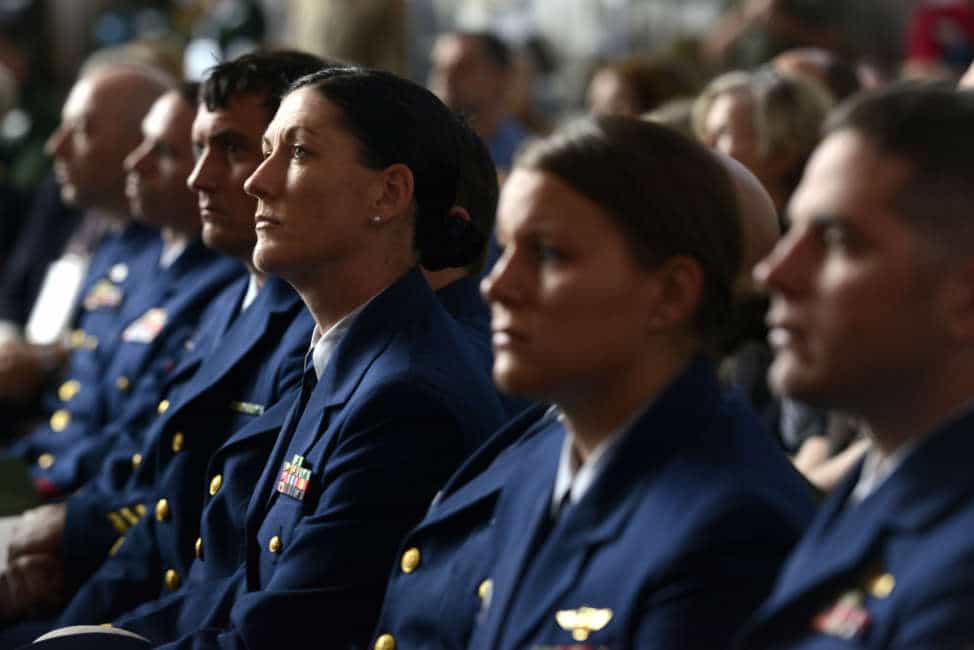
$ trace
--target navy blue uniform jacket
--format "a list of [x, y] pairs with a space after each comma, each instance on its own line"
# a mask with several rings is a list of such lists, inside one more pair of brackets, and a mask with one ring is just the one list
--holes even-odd
[[470, 647], [504, 650], [583, 643], [600, 648], [714, 649], [728, 646], [733, 634], [767, 594], [781, 562], [813, 514], [810, 490], [746, 406], [736, 398], [722, 395], [711, 363], [698, 359], [655, 400], [622, 437], [603, 471], [579, 503], [567, 506], [546, 536], [554, 482], [565, 431], [557, 420], [526, 443], [498, 504], [491, 536], [496, 560], [482, 622], [475, 631]]
[[[502, 420], [502, 410], [486, 373], [462, 330], [437, 302], [421, 273], [413, 270], [373, 299], [360, 313], [338, 345], [303, 409], [299, 400], [288, 413], [250, 499], [242, 531], [228, 536], [233, 509], [222, 504], [224, 487], [208, 495], [203, 518], [200, 568], [215, 578], [203, 587], [192, 584], [182, 608], [185, 626], [173, 648], [273, 648], [306, 644], [308, 623], [328, 632], [327, 646], [341, 648], [366, 643], [377, 618], [385, 582], [402, 535], [419, 520], [434, 495], [460, 463]], [[283, 463], [297, 456], [311, 475], [303, 495], [277, 492]], [[257, 441], [240, 440], [211, 462], [210, 474], [232, 471], [230, 462]], [[249, 482], [225, 493], [245, 496]]]
[[859, 467], [825, 504], [809, 530], [786, 563], [769, 600], [759, 609], [738, 646], [742, 648], [847, 649], [912, 648], [969, 648], [974, 641], [974, 478], [969, 468], [974, 449], [974, 413], [969, 412], [933, 433], [871, 494], [856, 506], [847, 501], [862, 471]]
[[138, 572], [129, 576], [137, 590], [117, 593], [112, 589], [92, 586], [76, 596], [65, 613], [72, 620], [101, 622], [147, 599], [154, 598], [179, 580], [166, 582], [166, 572], [171, 569], [181, 577], [192, 558], [200, 512], [205, 469], [211, 455], [234, 431], [247, 425], [296, 386], [300, 380], [302, 359], [314, 324], [294, 290], [281, 280], [269, 276], [252, 304], [241, 314], [240, 307], [247, 285], [246, 277], [228, 287], [212, 305], [192, 346], [194, 354], [184, 359], [170, 375], [165, 396], [147, 432], [139, 434], [141, 462], [134, 468], [127, 450], [106, 458], [100, 475], [67, 501], [67, 516], [63, 547], [70, 580], [78, 585], [105, 559], [109, 551], [122, 552], [127, 542], [119, 541], [144, 520], [175, 527], [179, 533], [171, 537], [170, 557], [182, 557], [181, 564], [170, 566], [142, 562]]
[[[493, 557], [489, 536], [495, 506], [507, 478], [517, 461], [523, 443], [542, 428], [546, 407], [539, 405], [529, 409], [490, 438], [450, 479], [437, 496], [423, 520], [406, 537], [400, 546], [397, 562], [392, 571], [371, 648], [380, 636], [391, 635], [400, 650], [411, 648], [464, 650], [488, 589]], [[415, 565], [409, 558], [419, 558]]]
[[[115, 439], [110, 424], [133, 399], [158, 404], [162, 376], [174, 367], [183, 354], [186, 342], [195, 331], [210, 301], [231, 282], [243, 275], [244, 269], [240, 262], [209, 250], [198, 239], [189, 245], [172, 265], [159, 270], [158, 261], [148, 266], [151, 276], [134, 288], [127, 300], [111, 346], [102, 346], [99, 377], [71, 377], [60, 385], [57, 407], [47, 421], [15, 445], [16, 452], [30, 464], [34, 482], [47, 486], [45, 492], [65, 494], [74, 491], [98, 472], [105, 454], [112, 448]], [[37, 461], [44, 454], [47, 458], [40, 466]]]

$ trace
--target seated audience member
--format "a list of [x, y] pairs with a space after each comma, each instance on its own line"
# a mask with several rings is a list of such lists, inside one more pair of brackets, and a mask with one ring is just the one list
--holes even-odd
[[902, 75], [909, 78], [940, 79], [958, 78], [974, 61], [974, 4], [969, 0], [922, 0], [914, 9], [908, 23]]
[[[118, 319], [117, 340], [109, 357], [106, 353], [97, 381], [82, 385], [78, 379], [67, 380], [58, 392], [62, 401], [46, 422], [11, 446], [9, 453], [32, 465], [32, 477], [40, 493], [47, 497], [69, 494], [93, 477], [117, 441], [111, 425], [116, 418], [140, 408], [142, 412], [154, 410], [165, 376], [187, 352], [186, 344], [211, 300], [244, 272], [242, 264], [207, 248], [200, 237], [201, 224], [195, 194], [186, 187], [186, 178], [195, 163], [190, 131], [196, 108], [196, 84], [187, 84], [183, 89], [166, 92], [151, 107], [142, 125], [143, 141], [124, 161], [128, 179], [126, 190], [134, 220], [161, 230], [163, 245], [155, 260], [148, 260], [150, 276], [133, 289]], [[139, 464], [141, 456], [132, 456], [132, 463]]]
[[974, 96], [938, 87], [900, 86], [861, 97], [833, 116], [791, 203], [792, 228], [754, 273], [771, 292], [770, 341], [776, 353], [769, 378], [776, 392], [861, 419], [872, 442], [871, 450], [825, 504], [784, 566], [773, 591], [740, 639], [740, 648], [962, 648], [974, 642], [974, 578], [969, 570], [974, 553], [974, 503], [970, 498], [974, 485], [968, 463], [973, 445], [971, 399], [974, 394], [974, 252], [970, 191], [974, 178]]
[[512, 80], [512, 56], [509, 48], [498, 36], [489, 32], [454, 32], [442, 35], [436, 41], [431, 56], [431, 67], [428, 86], [448, 107], [466, 116], [480, 137], [485, 141], [496, 166], [503, 172], [510, 168], [515, 151], [528, 134], [510, 111], [510, 96]]
[[[0, 397], [25, 401], [36, 399], [45, 383], [53, 379], [70, 356], [70, 364], [62, 381], [77, 381], [84, 387], [97, 379], [98, 359], [110, 352], [117, 339], [113, 334], [132, 288], [151, 272], [152, 262], [137, 260], [139, 255], [158, 256], [158, 231], [131, 222], [126, 198], [123, 159], [141, 142], [140, 123], [155, 99], [169, 88], [169, 80], [153, 69], [127, 64], [106, 64], [93, 67], [76, 81], [63, 107], [61, 124], [48, 140], [45, 150], [53, 159], [64, 203], [87, 211], [75, 237], [87, 241], [85, 248], [93, 252], [79, 290], [59, 297], [55, 302], [75, 305], [68, 345], [34, 345], [18, 339], [0, 345]], [[47, 404], [60, 402], [53, 389], [47, 396]]]
[[741, 162], [756, 175], [772, 197], [780, 217], [784, 217], [784, 210], [790, 195], [797, 184], [808, 156], [818, 141], [820, 126], [833, 102], [827, 91], [813, 80], [763, 69], [755, 72], [733, 72], [724, 74], [710, 82], [698, 98], [693, 109], [693, 126], [697, 137], [708, 146]]
[[459, 124], [461, 145], [456, 196], [451, 218], [467, 221], [472, 228], [471, 235], [480, 233], [482, 237], [471, 236], [468, 241], [474, 261], [465, 267], [440, 269], [435, 271], [424, 269], [424, 274], [442, 306], [468, 332], [467, 340], [482, 357], [483, 366], [489, 374], [492, 364], [492, 353], [490, 341], [490, 319], [488, 307], [479, 292], [479, 277], [485, 265], [487, 239], [493, 232], [497, 199], [499, 191], [497, 174], [491, 157], [483, 141], [462, 119]]
[[633, 57], [628, 59], [608, 63], [597, 69], [588, 85], [587, 102], [589, 112], [594, 115], [608, 115], [613, 114], [638, 117], [676, 99], [694, 96], [695, 90], [687, 73], [674, 61], [641, 57]]
[[[63, 615], [65, 621], [103, 621], [178, 588], [193, 557], [203, 496], [200, 492], [210, 456], [232, 433], [246, 426], [296, 388], [313, 323], [296, 293], [284, 282], [253, 267], [255, 201], [243, 192], [243, 183], [261, 160], [260, 138], [277, 107], [281, 94], [291, 81], [320, 69], [325, 63], [310, 55], [286, 51], [248, 55], [215, 67], [203, 83], [192, 134], [197, 160], [187, 182], [197, 195], [205, 245], [241, 261], [251, 272], [217, 295], [189, 344], [192, 353], [167, 375], [161, 399], [144, 431], [121, 431], [98, 476], [64, 502], [29, 511], [21, 519], [11, 542], [9, 566], [0, 577], [0, 619], [20, 619], [49, 601], [58, 604], [84, 583], [86, 589], [72, 601]], [[133, 554], [140, 560], [131, 566], [114, 562], [89, 586], [89, 575], [110, 556]], [[52, 627], [49, 620], [0, 637], [0, 645], [11, 645], [10, 639], [30, 639], [30, 632]], [[141, 532], [151, 526], [166, 541], [165, 554], [145, 542]], [[37, 581], [37, 572], [48, 567], [63, 576], [64, 588], [58, 580]], [[126, 567], [122, 587], [109, 581], [114, 566]]]
[[[181, 557], [169, 557], [179, 546], [179, 526], [152, 526], [147, 524], [132, 530], [125, 544], [86, 584], [60, 618], [60, 624], [65, 625], [115, 618], [115, 625], [134, 629], [152, 638], [168, 638], [176, 626], [189, 627], [187, 618], [198, 613], [191, 603], [193, 598], [208, 598], [213, 585], [228, 577], [225, 570], [236, 566], [237, 558], [231, 563], [206, 562], [202, 555], [203, 538], [199, 536], [199, 562], [185, 572], [186, 579], [174, 594], [157, 598], [143, 607], [135, 608], [141, 599], [131, 597], [134, 579], [156, 555], [164, 566], [178, 566]], [[195, 536], [202, 527], [220, 531], [223, 539], [244, 536], [244, 515], [252, 484], [257, 481], [290, 405], [285, 403], [229, 439], [215, 455], [215, 460], [232, 453], [232, 461], [223, 462], [222, 487], [207, 503], [200, 526], [194, 529], [186, 523], [181, 524]], [[492, 222], [497, 196], [496, 172], [484, 145], [472, 131], [466, 129], [454, 212], [472, 215], [475, 224], [482, 218]], [[470, 295], [463, 279], [450, 283], [435, 293], [440, 302], [461, 325], [472, 343], [489, 345], [489, 321], [482, 323], [478, 303], [483, 304], [479, 294]], [[133, 611], [116, 618], [122, 610], [98, 609], [97, 603], [110, 600]], [[425, 273], [442, 281], [450, 277], [451, 269]], [[485, 238], [482, 234], [469, 240], [482, 254]], [[114, 592], [131, 594], [125, 599], [108, 597]], [[466, 269], [460, 268], [457, 273], [463, 278]], [[170, 486], [163, 486], [161, 492], [171, 492]], [[484, 353], [489, 363], [489, 346]], [[169, 618], [179, 614], [179, 621]]]
[[831, 51], [817, 48], [797, 48], [783, 52], [775, 57], [771, 63], [774, 69], [784, 74], [796, 74], [808, 76], [818, 81], [829, 91], [836, 102], [842, 101], [860, 90], [862, 86], [855, 67]]
[[[400, 565], [395, 567], [390, 577], [376, 636], [391, 636], [400, 648], [424, 647], [431, 644], [443, 648], [465, 648], [483, 599], [490, 588], [490, 570], [493, 563], [489, 534], [495, 506], [506, 478], [517, 460], [520, 446], [542, 427], [532, 426], [544, 413], [545, 407], [536, 407], [495, 435], [447, 483], [421, 523], [409, 533], [400, 546]], [[743, 256], [748, 272], [739, 274], [738, 284], [750, 286], [750, 268], [773, 247], [778, 233], [778, 222], [770, 199], [750, 172], [730, 157], [720, 156], [732, 176], [741, 222]], [[417, 558], [423, 558], [419, 566], [413, 566]]]
[[364, 643], [376, 620], [383, 587], [400, 536], [421, 517], [435, 491], [502, 417], [500, 405], [478, 355], [466, 341], [468, 335], [438, 304], [417, 264], [429, 269], [469, 265], [482, 255], [483, 236], [455, 213], [458, 155], [466, 150], [458, 124], [446, 108], [424, 89], [386, 73], [349, 68], [327, 70], [300, 80], [286, 96], [264, 137], [265, 160], [245, 185], [258, 199], [256, 265], [287, 278], [304, 298], [318, 324], [301, 394], [294, 404], [276, 406], [216, 452], [207, 471], [221, 479], [205, 499], [197, 561], [183, 590], [116, 622], [159, 643], [176, 640], [173, 646], [270, 648], [304, 638], [297, 621], [328, 616], [337, 647]]
[[[709, 152], [684, 136], [654, 124], [616, 116], [586, 121], [527, 148], [501, 193], [497, 230], [505, 252], [481, 287], [492, 306], [495, 381], [504, 390], [556, 405], [514, 449], [484, 548], [489, 557], [474, 560], [474, 572], [486, 568], [489, 578], [479, 591], [483, 602], [470, 648], [507, 648], [587, 642], [593, 646], [719, 648], [766, 594], [780, 563], [812, 514], [810, 492], [745, 404], [722, 392], [706, 351], [717, 342], [731, 308], [733, 285], [739, 265], [739, 230], [733, 189], [725, 171]], [[392, 648], [395, 636], [382, 630], [375, 644]], [[404, 554], [401, 569], [423, 569]], [[466, 565], [458, 558], [455, 570], [462, 575]]]
[[742, 391], [756, 411], [790, 454], [796, 467], [817, 490], [828, 494], [865, 451], [868, 442], [861, 437], [857, 423], [845, 416], [812, 408], [792, 400], [773, 396], [767, 382], [767, 371], [773, 356], [767, 341], [767, 327], [764, 323], [769, 301], [753, 279], [752, 268], [774, 248], [780, 234], [779, 223], [772, 201], [755, 176], [734, 159], [721, 155], [720, 159], [725, 165], [734, 183], [742, 225], [743, 265], [735, 286], [735, 317], [723, 345], [723, 358], [720, 368], [721, 377], [728, 384]]

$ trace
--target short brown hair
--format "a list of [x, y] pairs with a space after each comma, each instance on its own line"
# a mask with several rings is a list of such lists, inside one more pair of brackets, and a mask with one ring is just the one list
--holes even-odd
[[515, 162], [515, 168], [534, 169], [556, 175], [575, 190], [601, 206], [616, 222], [628, 242], [634, 258], [645, 267], [654, 268], [670, 257], [683, 255], [694, 259], [704, 271], [704, 291], [694, 320], [698, 332], [706, 344], [713, 345], [719, 340], [732, 311], [732, 287], [739, 268], [741, 253], [737, 205], [732, 183], [726, 171], [709, 150], [690, 138], [660, 125], [620, 116], [604, 116], [579, 121], [527, 147]]

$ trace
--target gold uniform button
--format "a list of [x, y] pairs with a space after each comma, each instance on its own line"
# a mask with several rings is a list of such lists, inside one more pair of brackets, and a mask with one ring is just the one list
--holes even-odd
[[138, 468], [141, 464], [143, 459], [142, 454], [136, 453], [131, 457], [131, 461], [133, 468]]
[[201, 537], [198, 537], [194, 545], [195, 556], [198, 560], [202, 558], [203, 546], [203, 541]]
[[96, 350], [98, 346], [98, 338], [95, 336], [87, 336], [84, 342], [84, 348], [88, 350]]
[[56, 432], [62, 432], [68, 425], [70, 423], [71, 417], [69, 412], [63, 409], [59, 409], [52, 414], [49, 423], [52, 430]]
[[130, 380], [126, 376], [122, 375], [117, 378], [115, 384], [118, 390], [123, 392], [128, 390], [130, 386]]
[[158, 403], [157, 410], [158, 414], [164, 414], [169, 408], [170, 404], [169, 400], [164, 399]]
[[165, 573], [165, 577], [164, 578], [166, 587], [170, 590], [175, 590], [179, 587], [181, 583], [181, 579], [179, 575], [176, 571], [172, 569], [168, 569]]
[[55, 460], [55, 455], [48, 453], [42, 453], [38, 458], [37, 463], [40, 468], [45, 470], [50, 468], [54, 464]]
[[183, 449], [185, 440], [185, 435], [181, 432], [176, 432], [173, 436], [171, 446], [173, 453], [179, 453]]
[[80, 329], [76, 329], [71, 332], [70, 339], [70, 347], [75, 348], [79, 348], [84, 346], [87, 336], [85, 331]]
[[58, 395], [61, 400], [65, 402], [69, 401], [81, 390], [81, 385], [79, 381], [71, 379], [61, 384], [58, 389]]
[[282, 542], [279, 536], [274, 536], [269, 540], [268, 549], [272, 553], [276, 554], [281, 550], [282, 546]]
[[374, 646], [374, 650], [395, 650], [396, 644], [395, 638], [391, 634], [385, 633], [377, 638]]
[[169, 517], [170, 512], [170, 508], [167, 499], [163, 498], [158, 500], [155, 509], [155, 514], [156, 520], [161, 522], [165, 520]]
[[413, 547], [404, 552], [401, 559], [401, 569], [403, 572], [408, 574], [413, 572], [419, 567], [421, 559], [421, 555], [418, 548]]
[[888, 597], [895, 587], [896, 582], [894, 576], [888, 572], [877, 576], [870, 581], [868, 588], [872, 596], [882, 599]]
[[222, 475], [218, 474], [211, 479], [209, 487], [209, 494], [212, 496], [216, 494], [220, 489], [222, 485]]
[[480, 584], [477, 590], [478, 595], [481, 600], [485, 600], [489, 595], [491, 591], [492, 587], [492, 581], [489, 579], [484, 579]]

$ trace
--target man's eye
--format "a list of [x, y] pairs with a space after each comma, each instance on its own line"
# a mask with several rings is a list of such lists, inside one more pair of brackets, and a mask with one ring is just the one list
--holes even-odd
[[299, 161], [304, 160], [308, 155], [308, 151], [303, 146], [299, 145], [291, 145], [291, 158]]
[[546, 262], [557, 262], [562, 260], [563, 258], [562, 252], [550, 245], [540, 241], [535, 248], [536, 256], [539, 261]]

